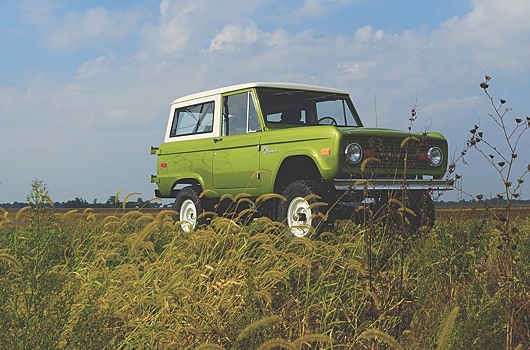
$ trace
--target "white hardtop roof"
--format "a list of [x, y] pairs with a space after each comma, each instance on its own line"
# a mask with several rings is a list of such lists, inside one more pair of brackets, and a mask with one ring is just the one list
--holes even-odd
[[191, 100], [224, 93], [234, 91], [258, 87], [288, 89], [318, 91], [337, 94], [344, 94], [348, 95], [347, 91], [331, 88], [313, 85], [293, 83], [277, 82], [250, 82], [252, 83], [247, 83], [229, 86], [205, 91], [188, 95], [178, 98], [173, 101], [173, 104]]

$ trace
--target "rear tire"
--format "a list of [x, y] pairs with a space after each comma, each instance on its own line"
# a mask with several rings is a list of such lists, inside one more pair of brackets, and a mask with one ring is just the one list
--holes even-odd
[[327, 192], [323, 185], [313, 180], [299, 180], [293, 182], [286, 186], [282, 194], [286, 200], [282, 200], [279, 205], [277, 215], [279, 222], [284, 222], [288, 227], [287, 231], [291, 237], [308, 237], [312, 232], [319, 233], [325, 228], [327, 219], [326, 214], [328, 206], [327, 200]]
[[174, 205], [174, 210], [178, 212], [176, 219], [181, 222], [181, 227], [183, 231], [190, 232], [196, 229], [200, 225], [206, 224], [206, 218], [202, 213], [207, 210], [206, 199], [204, 198], [200, 198], [201, 188], [197, 186], [188, 186], [181, 189], [177, 194]]

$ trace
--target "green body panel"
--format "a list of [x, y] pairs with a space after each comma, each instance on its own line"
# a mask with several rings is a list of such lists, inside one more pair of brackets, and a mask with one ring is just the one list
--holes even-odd
[[[339, 165], [339, 146], [340, 132], [335, 126], [317, 126], [313, 127], [292, 127], [279, 130], [264, 130], [261, 140], [260, 164], [261, 170], [265, 173], [262, 177], [262, 193], [272, 193], [274, 188], [274, 184], [280, 167], [285, 159], [295, 156], [306, 156], [313, 160], [319, 170], [322, 177], [327, 181], [332, 180]], [[321, 150], [325, 148], [330, 148], [330, 155], [321, 155]], [[303, 172], [304, 168], [299, 170]]]
[[239, 193], [243, 192], [247, 193], [254, 192], [253, 189], [259, 189], [260, 185], [260, 180], [256, 173], [260, 167], [258, 147], [260, 142], [261, 133], [256, 132], [241, 135], [227, 136], [220, 138], [214, 145], [213, 170], [214, 176], [212, 189], [215, 191], [233, 190]]
[[[236, 195], [240, 193], [247, 193], [254, 196], [273, 192], [277, 174], [284, 160], [294, 156], [306, 156], [315, 163], [323, 180], [330, 183], [337, 178], [348, 178], [355, 174], [361, 175], [360, 164], [350, 166], [344, 162], [344, 149], [346, 144], [370, 137], [377, 138], [395, 138], [404, 140], [410, 136], [420, 139], [424, 136], [420, 133], [410, 134], [392, 129], [350, 128], [338, 128], [334, 126], [317, 126], [313, 127], [293, 127], [239, 135], [215, 138], [161, 144], [158, 154], [158, 184], [160, 192], [163, 196], [170, 196], [174, 183], [183, 179], [193, 179], [200, 183], [202, 188], [212, 190], [219, 196], [226, 194]], [[435, 177], [443, 177], [447, 164], [446, 158], [441, 167], [425, 169], [408, 169], [408, 175], [431, 175]], [[444, 154], [447, 154], [447, 143], [440, 133], [429, 133], [426, 138], [430, 141], [437, 141]], [[321, 149], [329, 149], [329, 155], [321, 155]], [[394, 177], [399, 177], [403, 174], [392, 169]], [[383, 175], [388, 175], [388, 168], [378, 171]], [[161, 168], [160, 164], [166, 162], [166, 168]], [[207, 196], [216, 196], [212, 192]]]
[[[192, 179], [198, 181], [203, 188], [212, 188], [212, 172], [213, 146], [214, 144], [213, 139], [202, 139], [198, 140], [192, 140], [184, 142], [178, 142], [164, 143], [160, 145], [158, 153], [157, 167], [158, 171], [159, 189], [161, 195], [165, 197], [171, 197], [171, 191], [176, 181], [186, 179]], [[165, 163], [165, 167], [160, 166]]]

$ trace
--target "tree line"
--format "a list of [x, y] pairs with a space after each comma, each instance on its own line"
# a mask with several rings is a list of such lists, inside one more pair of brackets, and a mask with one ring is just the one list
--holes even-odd
[[[123, 208], [123, 202], [113, 195], [108, 198], [106, 202], [99, 202], [95, 198], [91, 203], [81, 197], [75, 197], [74, 199], [63, 202], [54, 202], [52, 207], [60, 209], [62, 208], [71, 209], [100, 208]], [[506, 200], [502, 199], [493, 198], [489, 199], [484, 199], [480, 201], [474, 200], [445, 201], [441, 200], [435, 202], [435, 206], [441, 207], [464, 206], [472, 206], [478, 204], [477, 203], [495, 206], [499, 206], [506, 205]], [[151, 208], [164, 208], [172, 205], [170, 204], [165, 204], [160, 201], [145, 201], [140, 197], [135, 200], [126, 202], [125, 207], [130, 209]], [[12, 203], [0, 203], [0, 208], [11, 209], [19, 209], [28, 206], [29, 202], [18, 202], [16, 201]], [[530, 205], [530, 200], [517, 200], [512, 202], [515, 205]], [[47, 205], [51, 207], [51, 203]]]
[[[58, 209], [62, 208], [73, 209], [98, 208], [123, 208], [123, 202], [113, 195], [108, 198], [106, 202], [98, 202], [97, 198], [90, 202], [81, 197], [76, 197], [73, 199], [63, 202], [54, 202], [53, 207]], [[124, 204], [126, 208], [161, 208], [167, 206], [159, 201], [145, 201], [140, 197], [133, 201], [128, 201]], [[16, 201], [12, 203], [0, 203], [0, 208], [11, 209], [19, 209], [28, 206], [29, 202], [18, 202]], [[52, 207], [51, 202], [46, 205]]]

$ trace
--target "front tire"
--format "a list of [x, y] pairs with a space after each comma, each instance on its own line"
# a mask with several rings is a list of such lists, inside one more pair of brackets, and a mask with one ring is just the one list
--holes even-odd
[[299, 180], [293, 182], [286, 187], [283, 192], [285, 199], [280, 202], [277, 213], [278, 221], [286, 223], [289, 232], [292, 237], [307, 237], [313, 232], [319, 233], [324, 228], [327, 216], [326, 212], [328, 205], [326, 202], [326, 192], [323, 186], [318, 182], [311, 180]]
[[415, 232], [421, 228], [431, 229], [434, 225], [435, 219], [435, 211], [434, 202], [429, 192], [427, 191], [412, 191], [409, 200], [409, 204], [410, 208], [414, 211], [416, 215], [411, 221], [411, 227]]
[[429, 191], [410, 191], [404, 195], [403, 192], [397, 195], [391, 196], [379, 205], [377, 216], [381, 216], [385, 225], [401, 229], [410, 233], [415, 233], [420, 230], [429, 230], [434, 226], [435, 216], [435, 211], [434, 204]]
[[196, 229], [199, 225], [206, 224], [206, 218], [200, 215], [206, 210], [205, 199], [200, 198], [200, 187], [196, 186], [188, 186], [181, 189], [177, 194], [174, 205], [174, 210], [178, 212], [177, 220], [181, 223], [182, 230], [186, 232], [190, 232]]

